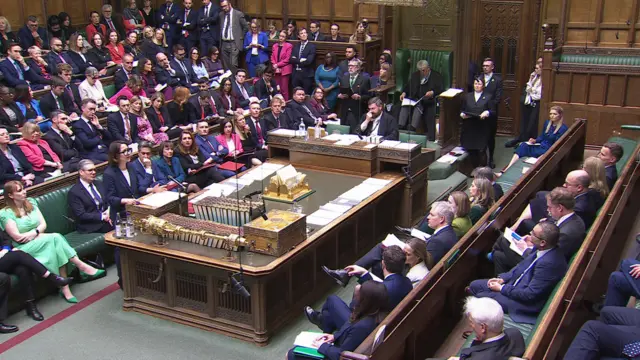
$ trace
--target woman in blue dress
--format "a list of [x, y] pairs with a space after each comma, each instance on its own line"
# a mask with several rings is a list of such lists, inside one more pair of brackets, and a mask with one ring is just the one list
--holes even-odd
[[530, 138], [527, 142], [523, 142], [516, 148], [515, 153], [507, 167], [504, 168], [498, 175], [505, 172], [510, 167], [521, 157], [533, 157], [537, 158], [543, 155], [569, 128], [563, 123], [563, 109], [559, 106], [554, 106], [550, 108], [549, 119], [543, 124], [544, 132], [536, 139]]
[[333, 53], [327, 53], [325, 56], [325, 63], [317, 68], [315, 74], [315, 81], [318, 87], [324, 91], [326, 100], [329, 106], [329, 110], [333, 110], [335, 107], [339, 90], [339, 69], [336, 65], [336, 59]]

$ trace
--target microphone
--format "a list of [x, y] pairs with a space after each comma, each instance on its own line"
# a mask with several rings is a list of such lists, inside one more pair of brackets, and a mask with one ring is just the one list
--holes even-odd
[[254, 196], [262, 193], [261, 189], [256, 191], [252, 192], [244, 196], [245, 199], [250, 198]]
[[171, 175], [167, 175], [168, 178], [179, 186], [182, 190], [186, 192], [187, 190], [185, 186], [180, 182], [172, 176]]
[[240, 281], [238, 281], [235, 277], [236, 274], [230, 276], [230, 280], [233, 287], [233, 291], [241, 295], [245, 298], [250, 298], [251, 295], [243, 284], [242, 276]]

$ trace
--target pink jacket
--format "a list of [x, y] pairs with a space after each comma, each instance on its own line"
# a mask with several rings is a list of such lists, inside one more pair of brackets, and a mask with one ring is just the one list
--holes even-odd
[[276, 64], [280, 68], [282, 69], [280, 75], [286, 76], [291, 74], [293, 70], [293, 65], [289, 63], [293, 47], [293, 45], [289, 43], [285, 42], [284, 44], [279, 58], [276, 56], [278, 55], [279, 43], [275, 43], [272, 48], [271, 60], [272, 64]]
[[[109, 100], [110, 104], [117, 105], [117, 99], [121, 96], [125, 96], [129, 99], [130, 99], [135, 95], [129, 87], [125, 85], [122, 89], [112, 96]], [[146, 93], [142, 88], [137, 96], [147, 97]]]
[[43, 171], [44, 169], [45, 160], [43, 154], [38, 145], [45, 149], [54, 162], [60, 162], [58, 155], [52, 150], [47, 142], [41, 139], [40, 139], [38, 144], [22, 139], [17, 142], [17, 143], [27, 159], [32, 165], [34, 171]]
[[[231, 134], [231, 136], [234, 142], [236, 150], [239, 151], [239, 154], [243, 153], [243, 149], [241, 141], [238, 135], [236, 134]], [[216, 139], [219, 143], [221, 145], [227, 149], [228, 150], [229, 150], [226, 138], [225, 138], [224, 134], [219, 134], [221, 135], [216, 136]]]

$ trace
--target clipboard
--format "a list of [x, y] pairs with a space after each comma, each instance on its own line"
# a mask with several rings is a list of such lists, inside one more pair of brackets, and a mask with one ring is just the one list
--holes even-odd
[[296, 346], [293, 350], [293, 353], [300, 356], [307, 358], [314, 359], [324, 359], [325, 357], [323, 354], [319, 353], [316, 349], [305, 347], [300, 346]]

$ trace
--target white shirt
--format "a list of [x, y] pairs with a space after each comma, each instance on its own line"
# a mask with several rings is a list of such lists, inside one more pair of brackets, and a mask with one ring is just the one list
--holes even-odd
[[138, 160], [143, 167], [146, 173], [149, 174], [153, 175], [152, 168], [152, 167], [147, 168], [147, 166], [146, 168], [144, 164], [140, 159], [139, 157]]
[[82, 100], [87, 99], [92, 99], [99, 103], [107, 103], [109, 102], [104, 92], [103, 87], [100, 81], [98, 80], [95, 81], [94, 85], [90, 85], [85, 79], [78, 87], [80, 96]]
[[487, 343], [495, 341], [502, 339], [505, 335], [504, 332], [496, 336], [489, 338], [485, 339], [483, 342], [483, 343]]
[[229, 138], [231, 139], [227, 140], [227, 144], [229, 153], [230, 154], [236, 150], [235, 146], [235, 142], [234, 142], [233, 138]]
[[130, 186], [131, 186], [131, 182], [130, 175], [128, 171], [128, 169], [124, 169], [126, 170], [121, 170], [121, 171], [124, 176], [126, 180], [129, 185]]
[[228, 23], [229, 21], [228, 28], [229, 26], [228, 34], [228, 38], [224, 38], [225, 32], [225, 30], [227, 26], [227, 14], [224, 15], [224, 20], [223, 25], [221, 28], [222, 34], [222, 38], [223, 40], [232, 41], [234, 40], [233, 35], [233, 16], [232, 11], [233, 13], [233, 8], [231, 8], [228, 14]]
[[482, 92], [474, 92], [474, 98], [476, 102], [477, 102], [482, 95]]
[[441, 231], [448, 227], [450, 227], [450, 225], [446, 225], [441, 227], [437, 229], [435, 229], [435, 230], [432, 236], [432, 237], [434, 236]]
[[570, 217], [575, 213], [573, 212], [570, 213], [563, 216], [555, 222], [558, 227]]
[[535, 72], [531, 74], [535, 77], [526, 83], [526, 91], [525, 104], [529, 104], [533, 101], [539, 101], [541, 98], [542, 84], [541, 77], [536, 75], [535, 76]]
[[[380, 135], [381, 136], [382, 135], [378, 134], [379, 126], [382, 115], [382, 112], [378, 117], [373, 120], [373, 124], [370, 136], [376, 136]], [[364, 122], [361, 125], [361, 131], [365, 131], [367, 127]]]
[[429, 270], [424, 262], [423, 261], [419, 263], [410, 268], [406, 276], [410, 279], [414, 288], [419, 284], [419, 282], [422, 280], [428, 275], [429, 271]]
[[485, 87], [487, 83], [488, 84], [491, 79], [493, 75], [493, 73], [489, 73], [491, 74], [485, 74], [484, 77]]
[[[95, 198], [91, 189], [92, 184], [94, 187], [93, 183], [90, 184], [82, 179], [80, 179], [80, 183], [83, 185], [86, 190], [90, 195], [97, 207], [99, 208], [99, 201]], [[95, 188], [95, 191], [98, 192], [98, 190], [99, 189]]]

